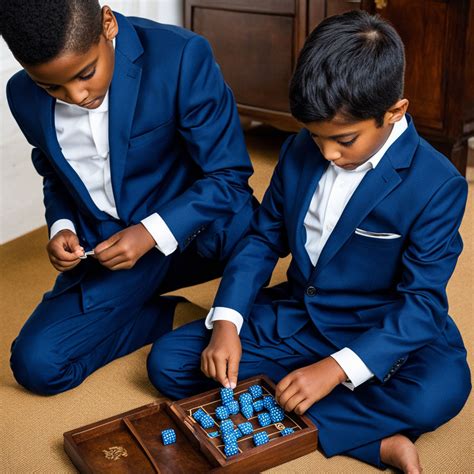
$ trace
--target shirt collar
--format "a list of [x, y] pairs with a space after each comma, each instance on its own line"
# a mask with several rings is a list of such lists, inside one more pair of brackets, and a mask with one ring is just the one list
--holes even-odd
[[364, 165], [368, 165], [369, 169], [377, 166], [389, 148], [402, 134], [408, 127], [407, 119], [406, 119], [405, 114], [400, 121], [395, 122], [391, 132], [388, 138], [382, 147], [366, 162], [356, 169], [362, 168]]

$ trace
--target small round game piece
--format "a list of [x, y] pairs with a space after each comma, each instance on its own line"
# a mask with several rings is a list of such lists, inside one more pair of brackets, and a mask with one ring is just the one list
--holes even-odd
[[254, 414], [254, 412], [253, 407], [251, 403], [247, 404], [246, 404], [241, 407], [241, 413], [245, 418], [250, 419]]
[[294, 431], [292, 428], [287, 427], [281, 431], [280, 432], [281, 436], [287, 436], [295, 432]]
[[219, 434], [219, 431], [215, 431], [213, 432], [209, 432], [208, 435], [210, 438], [214, 438], [219, 436], [220, 432]]
[[267, 412], [263, 412], [265, 413], [260, 413], [257, 418], [259, 423], [262, 427], [267, 426], [271, 424], [271, 418], [269, 413]]
[[268, 395], [268, 396], [263, 397], [263, 405], [268, 411], [271, 407], [276, 406], [276, 402], [274, 398], [272, 396]]
[[252, 433], [253, 431], [253, 427], [251, 422], [245, 422], [238, 425], [238, 429], [242, 432], [243, 435], [248, 435]]
[[238, 414], [240, 410], [238, 401], [237, 400], [233, 400], [229, 402], [227, 402], [224, 406], [229, 410], [229, 414], [232, 415], [236, 415]]
[[259, 446], [265, 444], [269, 442], [269, 438], [267, 433], [265, 432], [267, 431], [262, 431], [255, 434], [254, 434], [253, 438], [255, 446]]
[[162, 440], [164, 446], [172, 444], [176, 442], [176, 434], [174, 430], [172, 429], [166, 429], [161, 432]]
[[269, 412], [272, 422], [275, 423], [283, 421], [285, 417], [284, 412], [282, 408], [278, 406], [273, 406], [275, 407], [270, 408]]
[[233, 433], [234, 429], [234, 425], [232, 421], [230, 419], [226, 419], [220, 423], [220, 430], [222, 434], [223, 435], [227, 433]]
[[246, 404], [251, 404], [253, 400], [251, 394], [247, 392], [243, 392], [239, 397], [239, 402], [241, 406], [241, 407]]
[[263, 400], [259, 399], [260, 400], [255, 400], [253, 403], [253, 407], [255, 412], [258, 412], [263, 410], [264, 408], [263, 404]]
[[224, 405], [229, 402], [233, 400], [234, 400], [234, 396], [233, 389], [229, 388], [222, 388], [221, 387], [220, 392], [222, 403]]
[[237, 437], [234, 430], [231, 432], [222, 434], [222, 439], [225, 445], [230, 444], [237, 443]]
[[234, 433], [236, 437], [237, 440], [241, 438], [243, 435], [239, 428], [235, 428]]
[[239, 453], [239, 449], [237, 443], [229, 443], [231, 444], [226, 444], [224, 447], [224, 454], [228, 457], [235, 455]]
[[200, 418], [199, 422], [204, 429], [205, 427], [205, 429], [213, 427], [215, 423], [214, 419], [210, 416], [210, 415], [206, 414]]
[[192, 415], [192, 416], [195, 420], [199, 422], [199, 421], [206, 413], [202, 408], [198, 408]]
[[255, 399], [261, 397], [263, 394], [263, 390], [261, 386], [259, 385], [253, 385], [248, 388], [248, 391], [251, 395], [253, 399]]
[[230, 415], [229, 410], [227, 407], [223, 406], [217, 406], [215, 410], [215, 415], [217, 419], [222, 420], [228, 419]]

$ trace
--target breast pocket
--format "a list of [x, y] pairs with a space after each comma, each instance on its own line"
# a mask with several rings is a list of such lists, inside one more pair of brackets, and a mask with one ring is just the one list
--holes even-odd
[[175, 124], [174, 118], [169, 120], [150, 130], [130, 138], [129, 145], [129, 149], [136, 148], [145, 146], [156, 143], [165, 142], [174, 136], [174, 132]]

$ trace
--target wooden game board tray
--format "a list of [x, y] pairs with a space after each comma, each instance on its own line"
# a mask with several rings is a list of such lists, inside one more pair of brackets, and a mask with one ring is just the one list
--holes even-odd
[[[291, 460], [315, 450], [317, 446], [317, 429], [307, 417], [287, 413], [281, 425], [275, 424], [263, 428], [258, 425], [256, 417], [250, 420], [254, 426], [255, 431], [264, 429], [268, 434], [271, 442], [255, 448], [251, 435], [240, 438], [238, 442], [240, 454], [228, 458], [224, 457], [221, 437], [211, 439], [207, 433], [218, 430], [218, 426], [205, 430], [191, 416], [196, 409], [201, 408], [213, 416], [216, 405], [221, 405], [219, 389], [215, 389], [174, 403], [162, 398], [152, 403], [98, 422], [64, 433], [64, 448], [80, 473], [130, 473], [137, 474], [165, 473], [246, 472], [258, 472]], [[261, 385], [265, 394], [274, 395], [274, 384], [264, 376], [260, 376], [240, 382], [234, 391], [236, 398], [250, 386], [256, 384]], [[164, 446], [161, 439], [161, 431], [168, 428], [174, 428], [177, 438], [176, 443]], [[278, 435], [283, 426], [294, 428], [294, 433], [285, 437]], [[235, 424], [247, 421], [242, 414], [231, 417]]]

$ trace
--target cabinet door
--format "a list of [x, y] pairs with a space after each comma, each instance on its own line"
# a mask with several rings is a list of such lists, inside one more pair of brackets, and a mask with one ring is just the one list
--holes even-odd
[[[402, 0], [392, 1], [388, 0], [386, 8], [380, 10], [380, 14], [391, 22], [400, 35], [405, 45], [406, 57], [405, 95], [410, 101], [409, 112], [415, 117], [418, 128], [442, 132], [446, 130], [447, 124], [445, 120], [447, 113], [447, 90], [452, 94], [463, 93], [453, 83], [456, 79], [452, 72], [456, 62], [461, 65], [464, 59], [461, 51], [454, 51], [454, 45], [459, 42], [455, 39], [458, 33], [466, 30], [458, 22], [459, 17], [463, 15], [463, 1], [455, 0]], [[459, 53], [458, 59], [453, 58]]]
[[288, 96], [288, 87], [299, 49], [305, 38], [306, 0], [236, 0], [232, 1], [214, 0], [185, 0], [185, 26], [206, 37], [211, 44], [226, 81], [232, 88], [240, 108], [247, 107], [278, 112], [289, 113]]
[[360, 0], [308, 0], [308, 34], [326, 17], [344, 13], [351, 10], [364, 8], [367, 1]]

